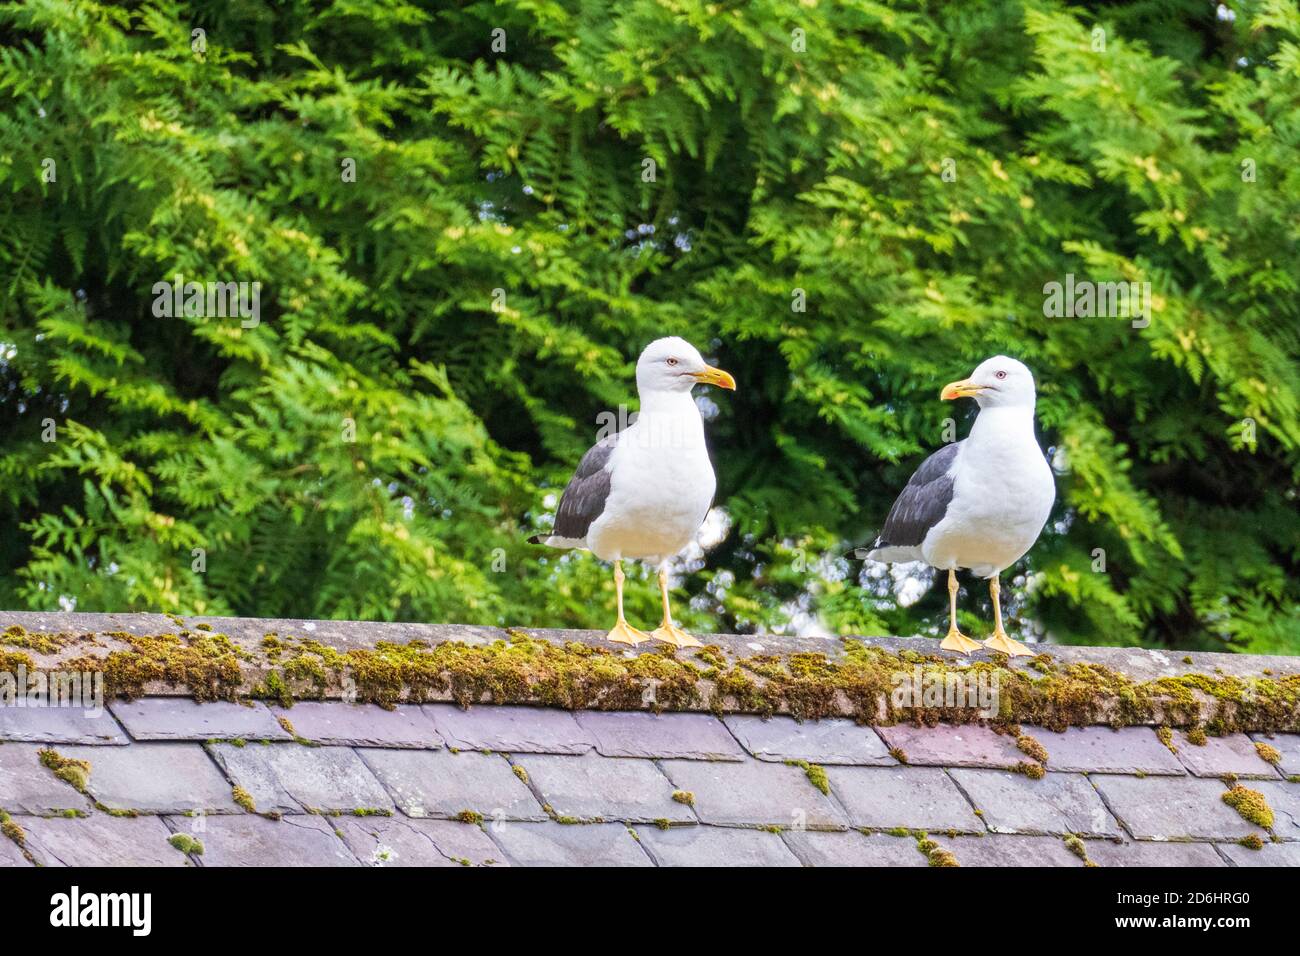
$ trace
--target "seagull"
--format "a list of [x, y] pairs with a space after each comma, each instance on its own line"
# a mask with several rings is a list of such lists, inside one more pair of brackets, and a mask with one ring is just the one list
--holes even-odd
[[949, 444], [925, 459], [892, 506], [882, 531], [873, 544], [867, 558], [882, 562], [922, 561], [949, 574], [950, 626], [941, 648], [969, 653], [982, 645], [959, 632], [956, 613], [958, 567], [989, 580], [995, 619], [994, 632], [982, 646], [1014, 656], [1032, 655], [1028, 647], [1005, 634], [1000, 607], [999, 573], [1022, 557], [1036, 541], [1046, 523], [1056, 495], [1052, 472], [1034, 436], [1035, 383], [1031, 371], [1018, 360], [999, 355], [982, 362], [969, 378], [946, 385], [940, 399], [974, 398], [981, 408], [968, 438]]
[[[668, 561], [688, 545], [706, 517], [716, 489], [716, 479], [704, 440], [703, 420], [690, 391], [701, 382], [734, 391], [736, 384], [731, 374], [707, 364], [696, 348], [680, 337], [665, 337], [648, 344], [635, 365], [640, 412], [626, 429], [601, 439], [585, 453], [562, 495], [551, 533], [531, 536], [529, 542], [567, 549], [583, 548], [613, 564], [618, 616], [606, 639], [634, 646], [652, 639], [680, 648], [702, 646], [698, 640], [672, 623], [668, 590]], [[622, 559], [626, 558], [657, 564], [663, 608], [663, 622], [650, 636], [628, 624], [624, 616]]]

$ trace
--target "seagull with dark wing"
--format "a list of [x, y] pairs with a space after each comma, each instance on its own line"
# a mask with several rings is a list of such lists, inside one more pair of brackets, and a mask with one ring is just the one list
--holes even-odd
[[[584, 548], [613, 563], [618, 617], [607, 639], [634, 646], [651, 638], [676, 647], [702, 646], [699, 641], [672, 623], [668, 590], [668, 561], [688, 545], [708, 514], [717, 483], [705, 443], [703, 421], [690, 390], [702, 382], [734, 391], [736, 384], [731, 374], [708, 365], [694, 347], [679, 337], [654, 340], [642, 353], [635, 367], [640, 409], [635, 421], [621, 432], [601, 439], [585, 454], [562, 495], [552, 530], [528, 540], [558, 548]], [[663, 622], [650, 636], [628, 624], [623, 614], [623, 558], [656, 563], [663, 606]]]
[[968, 569], [989, 581], [995, 619], [994, 633], [982, 645], [1013, 656], [1033, 654], [1027, 646], [1009, 637], [1002, 626], [999, 573], [1021, 558], [1035, 542], [1046, 523], [1055, 498], [1053, 474], [1034, 435], [1035, 382], [1029, 369], [1019, 361], [999, 355], [980, 364], [970, 378], [944, 386], [941, 399], [974, 398], [981, 409], [967, 438], [947, 445], [925, 460], [895, 502], [868, 558], [883, 562], [922, 561], [949, 574], [950, 628], [940, 647], [966, 653], [982, 646], [962, 634], [957, 627], [956, 605], [958, 589], [956, 569]]

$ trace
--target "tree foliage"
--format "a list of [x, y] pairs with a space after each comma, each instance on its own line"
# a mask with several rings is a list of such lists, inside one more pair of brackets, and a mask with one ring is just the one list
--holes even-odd
[[[684, 624], [703, 631], [785, 629], [815, 621], [833, 633], [936, 633], [947, 592], [844, 556], [874, 533], [913, 467], [973, 414], [936, 401], [939, 387], [997, 351], [1022, 357], [1039, 377], [1039, 430], [1058, 472], [1058, 506], [1040, 543], [1015, 570], [1020, 621], [1063, 641], [1300, 652], [1300, 373], [1296, 262], [1300, 262], [1300, 16], [1293, 1], [1234, 3], [1235, 20], [1196, 0], [1109, 5], [1095, 13], [1047, 0], [988, 4], [674, 0], [509, 0], [428, 7], [395, 0], [108, 5], [30, 0], [0, 10], [0, 605], [607, 627], [609, 575], [590, 557], [562, 558], [526, 545], [595, 432], [598, 413], [634, 401], [630, 364], [646, 341], [670, 332], [688, 336], [740, 380], [738, 394], [708, 397], [725, 537], [683, 565]], [[1067, 277], [1152, 283], [1151, 321], [1046, 316], [1043, 287]], [[154, 283], [261, 282], [260, 324], [204, 315], [155, 316]], [[656, 599], [648, 579], [629, 589], [630, 612], [651, 621]], [[973, 586], [972, 627], [988, 606]]]

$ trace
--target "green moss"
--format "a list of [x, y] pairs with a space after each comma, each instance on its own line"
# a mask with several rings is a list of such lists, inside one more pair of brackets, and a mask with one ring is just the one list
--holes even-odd
[[898, 763], [906, 765], [908, 762], [908, 758], [905, 752], [900, 747], [891, 747], [888, 752]]
[[668, 830], [671, 826], [671, 821], [665, 818], [659, 818], [654, 821], [655, 826], [662, 830]]
[[199, 856], [203, 855], [204, 847], [201, 841], [185, 833], [178, 833], [171, 836], [168, 841], [173, 847], [183, 853]]
[[1044, 768], [1041, 764], [1025, 761], [1021, 761], [1011, 768], [1014, 772], [1021, 773], [1033, 780], [1038, 780], [1043, 778], [1046, 772]]
[[461, 822], [479, 825], [483, 824], [484, 818], [483, 814], [477, 811], [467, 809], [459, 812], [455, 818]]
[[1086, 863], [1090, 862], [1088, 856], [1085, 843], [1076, 835], [1070, 835], [1065, 837], [1064, 841], [1067, 849], [1076, 856]]
[[11, 817], [4, 811], [0, 810], [0, 834], [2, 834], [20, 847], [25, 847], [26, 833], [20, 825], [13, 821]]
[[529, 776], [525, 768], [517, 764], [512, 766], [512, 769], [517, 778], [526, 785], [529, 783]]
[[1281, 754], [1277, 749], [1266, 743], [1262, 742], [1255, 742], [1255, 748], [1260, 758], [1269, 763], [1275, 765], [1279, 764], [1281, 760]]
[[72, 786], [80, 792], [85, 793], [88, 784], [91, 765], [87, 760], [67, 758], [50, 748], [43, 748], [38, 753], [38, 758], [41, 764], [53, 772], [56, 777]]
[[830, 790], [829, 780], [824, 767], [802, 760], [786, 760], [787, 765], [799, 767], [803, 769], [810, 783], [825, 795], [830, 795]]
[[1208, 741], [1206, 730], [1204, 726], [1196, 726], [1187, 730], [1185, 735], [1189, 743], [1195, 746], [1203, 746], [1207, 745]]
[[94, 805], [97, 810], [109, 816], [117, 818], [135, 818], [139, 816], [139, 811], [133, 809], [111, 808], [97, 801]]
[[1156, 731], [1158, 738], [1162, 744], [1174, 754], [1178, 754], [1178, 748], [1174, 743], [1172, 729], [1167, 726], [1159, 726]]
[[952, 852], [942, 848], [938, 848], [928, 855], [929, 865], [933, 867], [959, 867], [960, 865], [956, 857]]
[[351, 811], [352, 815], [358, 817], [369, 817], [373, 816], [390, 817], [394, 815], [392, 810], [381, 808], [356, 808]]
[[278, 715], [277, 720], [282, 729], [292, 737], [297, 738], [298, 735], [291, 721], [286, 716]]
[[247, 790], [239, 786], [232, 787], [232, 798], [234, 802], [248, 813], [257, 813], [254, 800]]
[[690, 806], [694, 806], [695, 800], [693, 792], [689, 791], [675, 790], [672, 794], [672, 799], [676, 802]]
[[65, 632], [53, 633], [29, 632], [20, 625], [14, 624], [0, 632], [0, 645], [21, 648], [43, 655], [54, 655], [73, 644], [83, 642], [95, 642], [94, 634], [74, 634]]
[[907, 837], [911, 836], [911, 832], [907, 828], [899, 827], [895, 827], [883, 832], [888, 835], [896, 837]]
[[1234, 808], [1245, 820], [1270, 831], [1274, 822], [1274, 814], [1262, 793], [1236, 784], [1222, 796], [1223, 801]]
[[1256, 834], [1250, 834], [1236, 841], [1238, 844], [1249, 849], [1258, 851], [1263, 849], [1264, 845], [1264, 841]]
[[236, 699], [242, 680], [240, 663], [251, 659], [250, 655], [222, 634], [167, 634], [155, 636], [141, 636], [123, 632], [106, 632], [104, 636], [118, 640], [130, 649], [115, 649], [105, 657], [79, 656], [68, 661], [59, 668], [76, 671], [103, 671], [106, 695], [133, 698], [142, 696], [147, 686], [154, 683], [162, 683], [186, 688], [197, 700]]
[[1043, 764], [1047, 764], [1050, 756], [1044, 745], [1036, 739], [1026, 734], [1020, 734], [1017, 738], [1017, 746], [1020, 751]]

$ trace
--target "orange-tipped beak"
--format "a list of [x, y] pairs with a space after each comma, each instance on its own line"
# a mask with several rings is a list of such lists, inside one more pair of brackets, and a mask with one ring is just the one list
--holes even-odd
[[976, 384], [967, 379], [950, 383], [943, 388], [940, 396], [942, 400], [953, 400], [964, 397], [973, 397], [984, 390], [984, 386]]
[[714, 385], [727, 390], [736, 390], [736, 382], [732, 375], [725, 371], [711, 366], [707, 366], [704, 370], [694, 374], [695, 379], [701, 383]]

